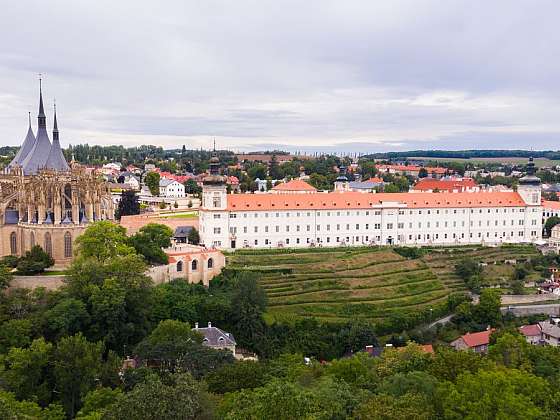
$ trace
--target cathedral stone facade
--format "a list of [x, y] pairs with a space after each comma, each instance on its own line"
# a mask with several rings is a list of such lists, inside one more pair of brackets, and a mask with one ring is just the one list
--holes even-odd
[[40, 92], [37, 136], [34, 135], [30, 122], [26, 138], [15, 157], [0, 176], [0, 256], [12, 255], [21, 256], [35, 245], [39, 245], [54, 258], [56, 264], [60, 266], [67, 265], [72, 259], [75, 240], [87, 227], [92, 221], [114, 218], [114, 210], [110, 192], [106, 184], [94, 170], [87, 169], [76, 163], [68, 164], [62, 152], [59, 141], [59, 135], [55, 108], [52, 144], [48, 136], [41, 90]]

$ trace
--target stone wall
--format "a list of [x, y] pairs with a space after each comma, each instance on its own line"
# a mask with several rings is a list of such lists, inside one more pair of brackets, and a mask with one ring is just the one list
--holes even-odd
[[526, 304], [530, 303], [551, 301], [556, 300], [560, 300], [560, 296], [553, 294], [532, 294], [530, 295], [502, 295], [501, 300], [502, 305]]
[[66, 276], [62, 275], [52, 275], [48, 276], [42, 275], [38, 275], [34, 276], [15, 276], [11, 282], [8, 290], [12, 290], [17, 288], [21, 288], [34, 289], [39, 287], [43, 287], [49, 290], [55, 290], [59, 288], [64, 284], [64, 280]]

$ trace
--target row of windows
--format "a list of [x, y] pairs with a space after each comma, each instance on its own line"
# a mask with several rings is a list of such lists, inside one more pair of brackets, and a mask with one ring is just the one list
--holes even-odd
[[[351, 215], [361, 216], [362, 214], [366, 216], [370, 215], [381, 215], [381, 210], [369, 210], [359, 211], [340, 211], [332, 212], [328, 211], [324, 212], [320, 211], [312, 212], [295, 212], [295, 216], [293, 212], [277, 212], [273, 213], [265, 212], [242, 212], [243, 218], [247, 218], [251, 216], [254, 218], [265, 217], [263, 218], [276, 217], [299, 217], [304, 216], [311, 217], [312, 215], [319, 216], [323, 214], [328, 217], [333, 216], [353, 216]], [[408, 210], [408, 214], [412, 215], [433, 214], [464, 214], [468, 211], [465, 209], [448, 209], [442, 210], [438, 209], [434, 210], [429, 209], [427, 210]], [[479, 208], [476, 213], [475, 209], [470, 209], [470, 214], [479, 213], [514, 213], [516, 212], [523, 213], [526, 209], [506, 208], [501, 208], [491, 209], [489, 208], [485, 211]], [[238, 213], [229, 213], [229, 218], [238, 218]], [[398, 210], [398, 215], [405, 215], [407, 211], [405, 210]], [[215, 214], [214, 216], [215, 220], [220, 218], [220, 214]], [[388, 210], [388, 215], [394, 215], [393, 210]]]
[[[309, 244], [318, 243], [348, 243], [352, 242], [357, 243], [370, 243], [370, 241], [377, 242], [381, 241], [381, 235], [369, 237], [369, 236], [362, 237], [358, 236], [352, 237], [338, 237], [314, 238], [295, 238], [294, 244], [298, 244], [305, 243]], [[441, 235], [437, 233], [433, 234], [429, 234], [408, 235], [408, 241], [424, 241], [444, 239], [465, 239], [466, 235], [463, 233], [459, 234], [455, 233], [449, 235], [446, 233]], [[505, 232], [500, 233], [496, 232], [492, 235], [488, 231], [485, 236], [487, 238], [506, 239], [515, 237], [515, 231]], [[266, 238], [260, 243], [258, 239], [254, 239], [253, 243], [256, 247], [261, 243], [265, 245], [273, 245], [273, 240]], [[277, 243], [276, 245], [291, 245], [291, 238], [285, 238], [285, 240]], [[517, 231], [517, 237], [525, 237], [524, 231]], [[405, 235], [397, 235], [397, 239], [400, 241], [405, 241]], [[537, 235], [537, 231], [532, 231], [531, 234], [533, 237]], [[483, 238], [482, 231], [475, 237]], [[474, 233], [470, 233], [469, 238], [475, 238]], [[249, 241], [245, 239], [244, 244], [248, 245]]]
[[[70, 232], [66, 232], [64, 236], [64, 258], [72, 258], [72, 237]], [[47, 232], [44, 237], [44, 241], [43, 248], [48, 255], [52, 257], [53, 255], [53, 250], [51, 234]], [[10, 251], [12, 255], [17, 255], [18, 251], [17, 236], [16, 232], [12, 232], [10, 235]], [[34, 232], [31, 232], [30, 241], [30, 248], [36, 245]]]
[[[417, 222], [417, 229], [437, 227], [438, 228], [442, 227], [447, 228], [453, 227], [454, 228], [458, 227], [458, 223], [456, 221], [450, 222], [437, 222], [426, 222], [424, 226], [422, 222]], [[283, 229], [278, 225], [272, 227], [276, 233], [283, 232], [290, 232], [294, 226], [290, 225], [285, 225]], [[375, 223], [373, 224], [365, 224], [364, 226], [365, 230], [369, 230], [370, 226], [375, 230], [381, 229], [381, 223]], [[345, 224], [345, 230], [348, 231], [355, 226], [355, 230], [361, 230], [361, 224]], [[395, 223], [387, 223], [385, 228], [389, 230], [394, 229]], [[337, 224], [332, 226], [333, 230], [340, 231], [343, 225]], [[397, 225], [397, 229], [405, 229], [405, 223], [400, 221]], [[214, 227], [214, 234], [221, 234], [221, 228], [219, 227]], [[230, 233], [237, 234], [237, 227], [230, 227]], [[302, 226], [298, 225], [295, 225], [295, 231], [298, 232], [302, 231]], [[311, 232], [311, 225], [305, 225], [304, 231]], [[259, 233], [259, 226], [253, 226], [253, 233]], [[269, 234], [270, 226], [263, 226], [264, 232]], [[331, 224], [323, 225], [327, 231], [331, 231]], [[250, 227], [244, 226], [243, 229], [243, 233], [248, 233]], [[414, 228], [414, 224], [409, 221], [408, 226], [409, 230]], [[525, 221], [521, 219], [522, 220], [518, 220], [518, 225], [523, 226]], [[322, 225], [318, 224], [316, 227], [316, 231], [321, 231]], [[538, 220], [531, 220], [533, 226], [537, 225]], [[494, 224], [495, 227], [499, 226], [499, 221], [495, 219]], [[502, 226], [507, 226], [506, 220], [502, 220]], [[460, 227], [465, 227], [465, 221], [461, 221]], [[515, 221], [511, 219], [511, 226], [515, 226]], [[478, 221], [478, 227], [482, 227], [482, 221]], [[488, 220], [485, 226], [490, 227], [491, 224]], [[470, 227], [474, 227], [474, 222], [470, 221]]]
[[[198, 269], [198, 260], [193, 260], [191, 263], [191, 270], [193, 271], [197, 271]], [[183, 263], [182, 261], [178, 261], [176, 267], [178, 268], [176, 268], [178, 272], [182, 272], [183, 270]], [[213, 259], [209, 258], [207, 262], [207, 268], [209, 269], [213, 268]]]

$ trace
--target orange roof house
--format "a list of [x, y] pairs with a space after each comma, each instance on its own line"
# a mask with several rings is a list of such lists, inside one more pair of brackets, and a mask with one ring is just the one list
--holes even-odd
[[272, 193], [280, 194], [291, 193], [316, 193], [317, 189], [306, 182], [302, 180], [298, 179], [294, 179], [287, 182], [276, 185], [271, 190]]
[[443, 179], [423, 178], [416, 183], [411, 190], [414, 192], [418, 191], [427, 192], [439, 191], [444, 192], [477, 192], [479, 189], [476, 183], [472, 178], [450, 179]]
[[496, 330], [492, 328], [485, 331], [473, 333], [468, 333], [460, 337], [454, 341], [450, 345], [457, 350], [471, 350], [478, 353], [487, 353], [491, 334]]

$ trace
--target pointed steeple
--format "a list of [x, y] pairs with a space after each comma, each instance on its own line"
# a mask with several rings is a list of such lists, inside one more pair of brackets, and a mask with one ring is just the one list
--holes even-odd
[[67, 171], [70, 169], [64, 156], [60, 145], [59, 138], [59, 134], [57, 122], [56, 109], [56, 103], [54, 106], [54, 116], [53, 137], [53, 141], [49, 151], [48, 157], [44, 165], [46, 168], [58, 171]]
[[54, 114], [53, 133], [53, 144], [54, 142], [59, 140], [59, 134], [57, 122], [56, 107], [56, 101], [54, 104]]
[[46, 116], [44, 112], [43, 100], [42, 95], [42, 79], [40, 78], [39, 77], [40, 87], [39, 109], [38, 118], [38, 128], [46, 128]]
[[29, 115], [29, 122], [28, 129], [26, 137], [19, 150], [14, 158], [7, 167], [11, 168], [16, 165], [22, 165], [22, 163], [32, 149], [36, 140], [35, 136], [32, 130], [30, 112]]
[[51, 145], [46, 128], [46, 117], [44, 111], [42, 93], [42, 81], [40, 78], [40, 93], [39, 104], [38, 125], [38, 129], [36, 139], [32, 149], [25, 158], [22, 163], [23, 170], [25, 175], [34, 174], [39, 170], [45, 167], [45, 163], [50, 151]]

